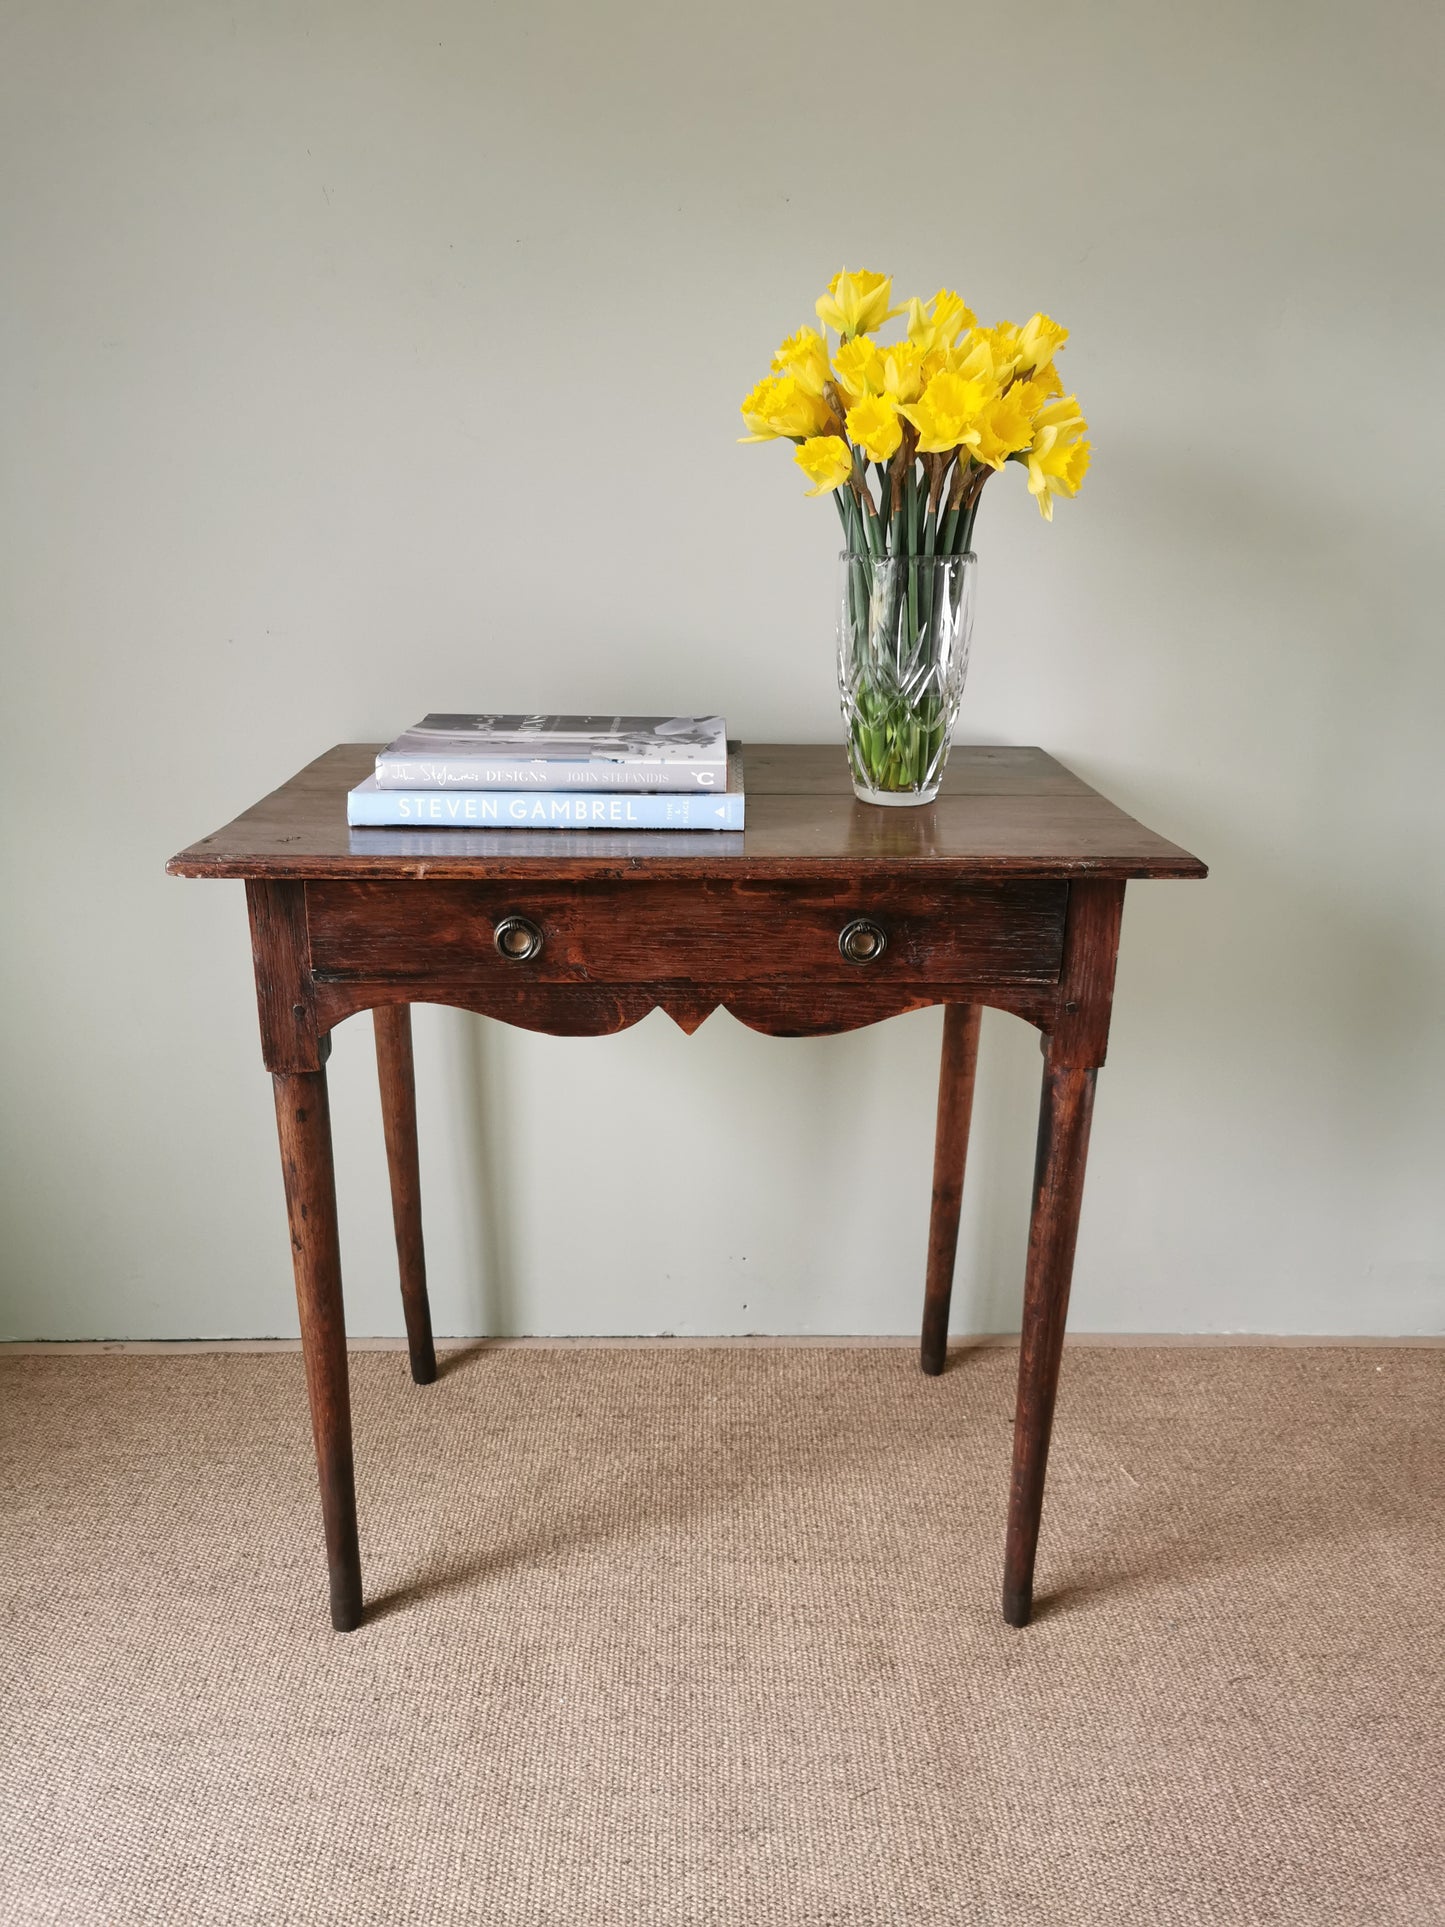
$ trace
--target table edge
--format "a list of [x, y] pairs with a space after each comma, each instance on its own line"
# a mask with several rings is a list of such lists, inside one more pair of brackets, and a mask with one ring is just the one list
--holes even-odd
[[1025, 880], [1204, 880], [1209, 868], [1199, 859], [1181, 851], [1178, 859], [1144, 865], [1081, 860], [1071, 864], [1014, 857], [958, 859], [914, 857], [719, 858], [702, 853], [695, 857], [469, 859], [462, 857], [413, 858], [350, 856], [341, 861], [325, 858], [270, 859], [263, 864], [228, 855], [207, 859], [186, 851], [167, 861], [166, 874], [191, 879], [276, 881], [370, 880], [421, 881], [610, 881], [628, 877], [672, 881], [739, 881], [826, 878], [840, 871], [862, 871], [879, 876], [940, 875], [960, 880], [977, 877]]
[[[668, 881], [826, 880], [843, 870], [890, 878], [925, 875], [962, 880], [973, 878], [1036, 880], [1202, 880], [1210, 874], [1204, 861], [1143, 824], [1039, 745], [958, 744], [956, 750], [1031, 756], [1061, 772], [1156, 842], [1159, 855], [1149, 860], [1038, 857], [1018, 854], [961, 858], [918, 853], [870, 856], [842, 851], [835, 855], [723, 856], [704, 848], [686, 856], [676, 854], [609, 858], [553, 855], [404, 857], [367, 853], [211, 855], [205, 846], [224, 838], [231, 828], [304, 776], [346, 751], [371, 751], [375, 745], [344, 743], [331, 746], [223, 826], [169, 858], [166, 874], [188, 878], [257, 881], [395, 880], [400, 881], [535, 881], [548, 878], [573, 884], [641, 876]], [[833, 744], [743, 743], [742, 754], [833, 748]], [[771, 790], [771, 796], [811, 793]], [[517, 831], [519, 837], [546, 833]]]

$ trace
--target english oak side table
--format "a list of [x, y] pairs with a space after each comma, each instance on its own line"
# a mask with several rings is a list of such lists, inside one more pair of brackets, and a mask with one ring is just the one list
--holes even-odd
[[933, 805], [890, 811], [855, 801], [840, 746], [745, 747], [746, 833], [347, 830], [345, 793], [371, 770], [376, 745], [338, 745], [229, 825], [171, 859], [170, 874], [246, 881], [264, 1063], [272, 1075], [336, 1629], [353, 1629], [363, 1617], [345, 1334], [325, 1062], [333, 1026], [363, 1009], [373, 1012], [411, 1376], [423, 1385], [437, 1376], [423, 1262], [410, 1014], [413, 1002], [449, 1004], [553, 1035], [614, 1033], [661, 1007], [689, 1034], [718, 1006], [758, 1031], [784, 1036], [838, 1033], [927, 1005], [945, 1006], [921, 1351], [924, 1373], [943, 1371], [981, 1006], [1007, 1010], [1039, 1029], [1045, 1061], [1026, 1273], [1003, 1581], [1003, 1617], [1017, 1627], [1030, 1619], [1035, 1557], [1097, 1071], [1104, 1062], [1126, 881], [1205, 876], [1201, 861], [1143, 827], [1037, 748], [957, 747]]

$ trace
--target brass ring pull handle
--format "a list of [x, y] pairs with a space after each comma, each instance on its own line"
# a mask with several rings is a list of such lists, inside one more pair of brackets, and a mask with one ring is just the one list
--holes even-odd
[[528, 918], [518, 915], [508, 915], [497, 922], [494, 932], [494, 942], [499, 955], [510, 961], [527, 961], [539, 955], [543, 947], [543, 934], [539, 927]]
[[839, 950], [846, 961], [857, 965], [871, 963], [880, 958], [887, 946], [887, 934], [878, 924], [866, 918], [859, 918], [851, 921], [844, 927], [839, 936]]

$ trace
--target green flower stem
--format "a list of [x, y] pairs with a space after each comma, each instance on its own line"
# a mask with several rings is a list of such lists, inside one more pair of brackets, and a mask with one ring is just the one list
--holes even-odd
[[886, 791], [918, 790], [924, 786], [943, 746], [943, 712], [938, 698], [929, 698], [915, 707], [899, 694], [875, 683], [864, 683], [856, 693], [857, 712], [850, 731], [850, 749], [856, 774], [867, 787]]
[[872, 565], [860, 555], [850, 564], [850, 583], [849, 587], [850, 607], [849, 615], [851, 644], [855, 657], [861, 653], [866, 657], [870, 617]]
[[[935, 596], [935, 570], [930, 567], [918, 571], [921, 578], [919, 585], [919, 625], [926, 633], [932, 621]], [[920, 555], [926, 561], [933, 561], [936, 555], [937, 507], [930, 501], [924, 505], [922, 524]]]
[[972, 503], [967, 493], [960, 506], [958, 522], [954, 542], [953, 553], [958, 556], [966, 551], [968, 533], [971, 523]]
[[917, 555], [919, 548], [919, 528], [918, 524], [919, 496], [915, 464], [910, 460], [904, 480], [903, 505], [906, 530], [906, 550], [900, 558], [906, 568], [906, 577], [908, 620], [907, 646], [911, 655], [916, 646], [919, 630], [918, 573], [916, 569], [906, 567], [907, 559]]
[[846, 623], [847, 646], [855, 661], [866, 654], [871, 566], [866, 549], [865, 516], [861, 505], [851, 491], [843, 487], [835, 492], [839, 515], [845, 531], [845, 546], [849, 557], [846, 596], [846, 611], [841, 612]]
[[976, 490], [972, 492], [960, 537], [959, 554], [966, 553], [971, 549], [974, 528], [986, 476], [980, 480]]
[[[912, 437], [889, 464], [873, 464], [878, 490], [878, 512], [869, 515], [874, 499], [863, 457], [856, 457], [856, 487], [840, 507], [848, 534], [849, 561], [845, 576], [842, 659], [849, 717], [849, 755], [860, 787], [885, 792], [917, 792], [934, 780], [947, 747], [944, 705], [937, 693], [920, 694], [919, 666], [935, 643], [934, 625], [957, 590], [957, 570], [949, 559], [964, 553], [972, 534], [979, 493], [988, 473], [967, 459], [910, 458]], [[879, 563], [894, 565], [880, 575]]]
[[866, 553], [869, 547], [865, 517], [861, 506], [856, 497], [847, 491], [840, 491], [846, 498], [850, 529], [849, 550], [856, 553]]
[[879, 517], [873, 507], [871, 497], [865, 492], [864, 500], [856, 505], [861, 524], [863, 538], [857, 546], [875, 559], [884, 553], [884, 531]]
[[854, 447], [853, 452], [853, 479], [849, 486], [852, 499], [860, 514], [864, 512], [865, 499], [871, 503], [871, 498], [867, 481], [867, 462], [862, 450]]

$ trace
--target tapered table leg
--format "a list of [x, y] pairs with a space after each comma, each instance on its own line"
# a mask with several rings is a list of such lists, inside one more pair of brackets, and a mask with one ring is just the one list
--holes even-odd
[[1046, 1052], [1025, 1289], [1003, 1591], [1003, 1616], [1010, 1625], [1024, 1627], [1031, 1617], [1034, 1569], [1047, 1463], [1084, 1180], [1096, 1069], [1058, 1068]]
[[921, 1343], [921, 1367], [926, 1374], [939, 1375], [944, 1368], [951, 1297], [975, 1081], [981, 1005], [946, 1005], [940, 1070], [928, 1255]]
[[320, 1484], [330, 1583], [332, 1624], [339, 1631], [354, 1629], [362, 1620], [362, 1594], [356, 1512], [346, 1343], [326, 1071], [274, 1072], [273, 1081], [306, 1374]]
[[373, 1013], [383, 1120], [403, 1306], [412, 1376], [418, 1385], [435, 1381], [437, 1369], [427, 1289], [422, 1228], [411, 1016], [409, 1004], [378, 1005]]

